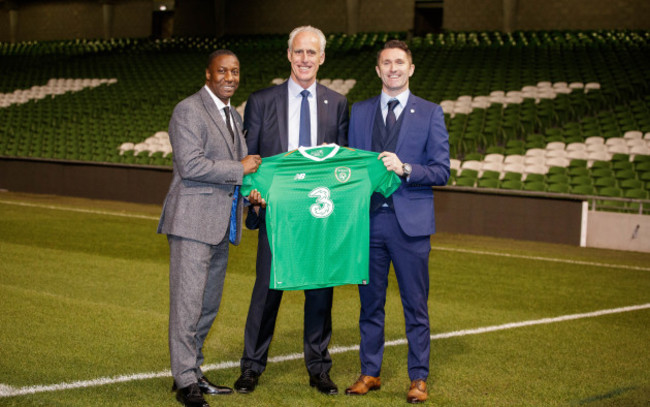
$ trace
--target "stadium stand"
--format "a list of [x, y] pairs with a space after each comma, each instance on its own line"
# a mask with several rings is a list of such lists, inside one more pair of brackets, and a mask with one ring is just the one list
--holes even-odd
[[[612, 194], [611, 187], [622, 191], [617, 196], [629, 195], [639, 200], [650, 192], [650, 36], [646, 31], [619, 30], [567, 31], [546, 31], [433, 33], [409, 39], [417, 69], [410, 85], [414, 93], [442, 105], [450, 137], [452, 175], [449, 185], [470, 188], [495, 188], [579, 194], [587, 193]], [[243, 115], [246, 98], [253, 91], [285, 80], [286, 60], [279, 50], [286, 48], [285, 36], [258, 35], [237, 37], [205, 38], [80, 40], [18, 43], [0, 43], [0, 122], [0, 156], [169, 167], [173, 157], [166, 129], [174, 104], [204, 84], [200, 73], [210, 50], [223, 47], [232, 48], [242, 60], [243, 73], [239, 89], [232, 102]], [[380, 32], [353, 35], [333, 34], [328, 36], [327, 61], [320, 73], [321, 83], [347, 95], [351, 103], [373, 96], [378, 85], [373, 63], [376, 50], [389, 38], [406, 39], [406, 33]]]

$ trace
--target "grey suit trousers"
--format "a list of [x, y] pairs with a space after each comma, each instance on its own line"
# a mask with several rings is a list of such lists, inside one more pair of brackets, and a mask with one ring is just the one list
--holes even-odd
[[228, 258], [229, 249], [228, 232], [225, 238], [216, 246], [168, 234], [170, 253], [170, 297], [169, 344], [172, 374], [178, 387], [182, 388], [196, 382], [203, 374], [200, 368], [204, 360], [202, 349], [206, 337], [217, 315], [221, 300]]

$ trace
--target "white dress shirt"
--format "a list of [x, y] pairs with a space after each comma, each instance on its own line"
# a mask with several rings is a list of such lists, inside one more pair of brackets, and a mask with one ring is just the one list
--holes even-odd
[[232, 108], [230, 104], [230, 100], [229, 100], [227, 105], [225, 104], [217, 97], [213, 93], [207, 85], [205, 85], [205, 88], [215, 103], [221, 116], [224, 121], [224, 123], [227, 123], [225, 113], [223, 109], [227, 106], [229, 107], [230, 115], [230, 121], [231, 125], [235, 130], [235, 123], [233, 119], [232, 112]]
[[409, 88], [395, 97], [390, 96], [382, 91], [380, 101], [382, 116], [385, 124], [388, 111], [388, 102], [394, 99], [397, 99], [399, 103], [393, 110], [395, 114], [396, 119], [398, 120], [401, 113], [405, 107], [407, 102], [410, 95], [410, 90]]

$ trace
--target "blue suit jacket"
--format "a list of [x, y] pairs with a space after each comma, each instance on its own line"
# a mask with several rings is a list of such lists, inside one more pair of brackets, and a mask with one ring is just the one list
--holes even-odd
[[[399, 189], [392, 195], [396, 216], [403, 231], [410, 236], [423, 236], [435, 233], [435, 223], [432, 185], [446, 185], [450, 173], [449, 166], [449, 152], [448, 133], [445, 126], [442, 108], [438, 105], [420, 98], [411, 94], [406, 105], [401, 114], [404, 116], [398, 138], [395, 152], [401, 161], [412, 165], [412, 171], [408, 182], [404, 179]], [[352, 106], [348, 137], [349, 147], [367, 150], [372, 150], [372, 140], [374, 120], [380, 103], [380, 95], [357, 103]]]

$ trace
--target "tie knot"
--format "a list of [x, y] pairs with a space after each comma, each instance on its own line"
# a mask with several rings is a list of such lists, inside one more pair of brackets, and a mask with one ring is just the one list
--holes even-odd
[[223, 109], [226, 115], [230, 114], [229, 113], [229, 107], [227, 106], [226, 105]]
[[301, 95], [304, 97], [302, 98], [307, 98], [310, 94], [309, 90], [303, 90], [301, 93]]
[[390, 111], [394, 110], [395, 108], [399, 103], [400, 102], [396, 99], [391, 99], [387, 104]]

